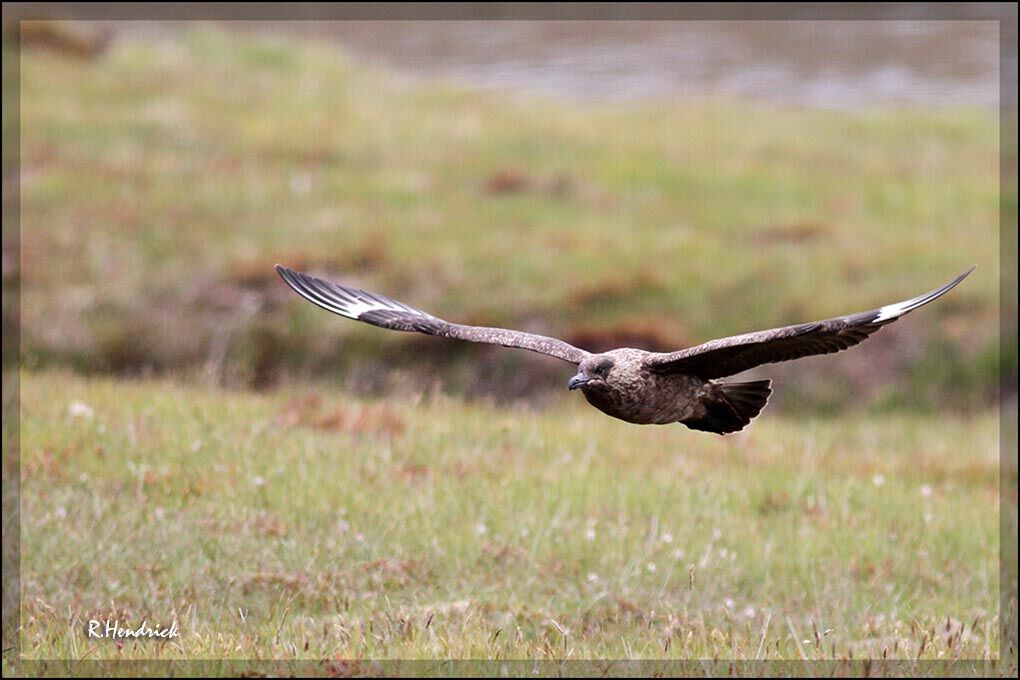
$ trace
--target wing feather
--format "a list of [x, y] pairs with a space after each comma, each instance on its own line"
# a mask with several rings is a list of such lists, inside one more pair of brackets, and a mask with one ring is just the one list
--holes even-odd
[[974, 267], [944, 286], [909, 300], [884, 306], [877, 309], [827, 320], [789, 326], [724, 338], [672, 353], [651, 355], [645, 362], [647, 368], [658, 373], [685, 373], [708, 379], [720, 378], [738, 373], [763, 364], [781, 362], [812, 355], [835, 353], [861, 343], [874, 333], [908, 313], [940, 297], [956, 286], [973, 271]]
[[548, 355], [576, 364], [580, 363], [589, 353], [559, 339], [520, 331], [450, 323], [416, 308], [380, 295], [357, 289], [343, 286], [281, 266], [276, 264], [276, 269], [285, 282], [300, 295], [311, 302], [333, 313], [379, 327], [399, 331], [418, 332], [441, 337], [524, 349]]

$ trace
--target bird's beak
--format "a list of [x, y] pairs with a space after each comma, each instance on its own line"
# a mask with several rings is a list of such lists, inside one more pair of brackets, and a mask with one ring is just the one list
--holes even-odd
[[571, 378], [568, 383], [568, 390], [573, 390], [582, 387], [591, 380], [582, 372], [580, 372]]

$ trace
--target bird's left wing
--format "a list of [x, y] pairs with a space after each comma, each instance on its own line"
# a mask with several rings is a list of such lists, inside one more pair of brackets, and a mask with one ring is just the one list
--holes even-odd
[[690, 348], [671, 353], [651, 355], [645, 362], [647, 369], [660, 373], [685, 373], [708, 379], [719, 378], [735, 374], [763, 364], [786, 361], [812, 355], [834, 353], [858, 344], [886, 325], [895, 321], [904, 315], [940, 297], [956, 286], [973, 271], [973, 267], [944, 286], [909, 300], [884, 306], [877, 309], [827, 320], [789, 326], [751, 333], [715, 340]]
[[346, 287], [295, 271], [277, 264], [276, 269], [286, 283], [305, 299], [335, 314], [391, 330], [416, 332], [448, 338], [524, 349], [548, 355], [576, 364], [580, 363], [589, 353], [558, 339], [520, 331], [450, 323], [427, 313], [386, 297], [357, 289]]

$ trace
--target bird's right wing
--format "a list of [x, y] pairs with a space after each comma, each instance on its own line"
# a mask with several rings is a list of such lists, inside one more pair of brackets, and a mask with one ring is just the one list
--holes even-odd
[[821, 321], [783, 327], [715, 340], [673, 353], [652, 355], [644, 363], [649, 370], [660, 373], [685, 373], [708, 379], [726, 377], [763, 364], [787, 361], [807, 356], [837, 352], [858, 344], [883, 327], [908, 313], [940, 297], [956, 286], [973, 271], [973, 267], [944, 286], [915, 298], [868, 311]]
[[386, 297], [361, 290], [346, 287], [295, 271], [277, 264], [276, 269], [286, 283], [305, 299], [335, 314], [391, 330], [417, 332], [441, 337], [524, 349], [552, 356], [574, 364], [580, 363], [589, 353], [558, 339], [520, 331], [450, 323], [427, 313]]

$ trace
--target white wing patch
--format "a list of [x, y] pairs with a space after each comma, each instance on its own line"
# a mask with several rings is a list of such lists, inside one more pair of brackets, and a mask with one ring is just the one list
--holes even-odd
[[309, 301], [327, 310], [342, 316], [356, 320], [368, 312], [377, 311], [388, 311], [427, 317], [431, 316], [419, 310], [382, 296], [374, 295], [358, 289], [340, 287], [317, 278], [298, 273], [278, 265], [277, 270], [296, 292]]
[[874, 322], [880, 322], [896, 318], [911, 310], [915, 307], [911, 304], [916, 302], [912, 300], [885, 306], [879, 309], [879, 315], [875, 318]]
[[372, 311], [384, 311], [407, 312], [417, 314], [421, 313], [394, 301], [386, 299], [373, 300], [365, 299], [355, 295], [355, 302], [349, 303], [342, 303], [344, 306], [337, 305], [337, 311], [342, 315], [357, 320], [362, 314]]

